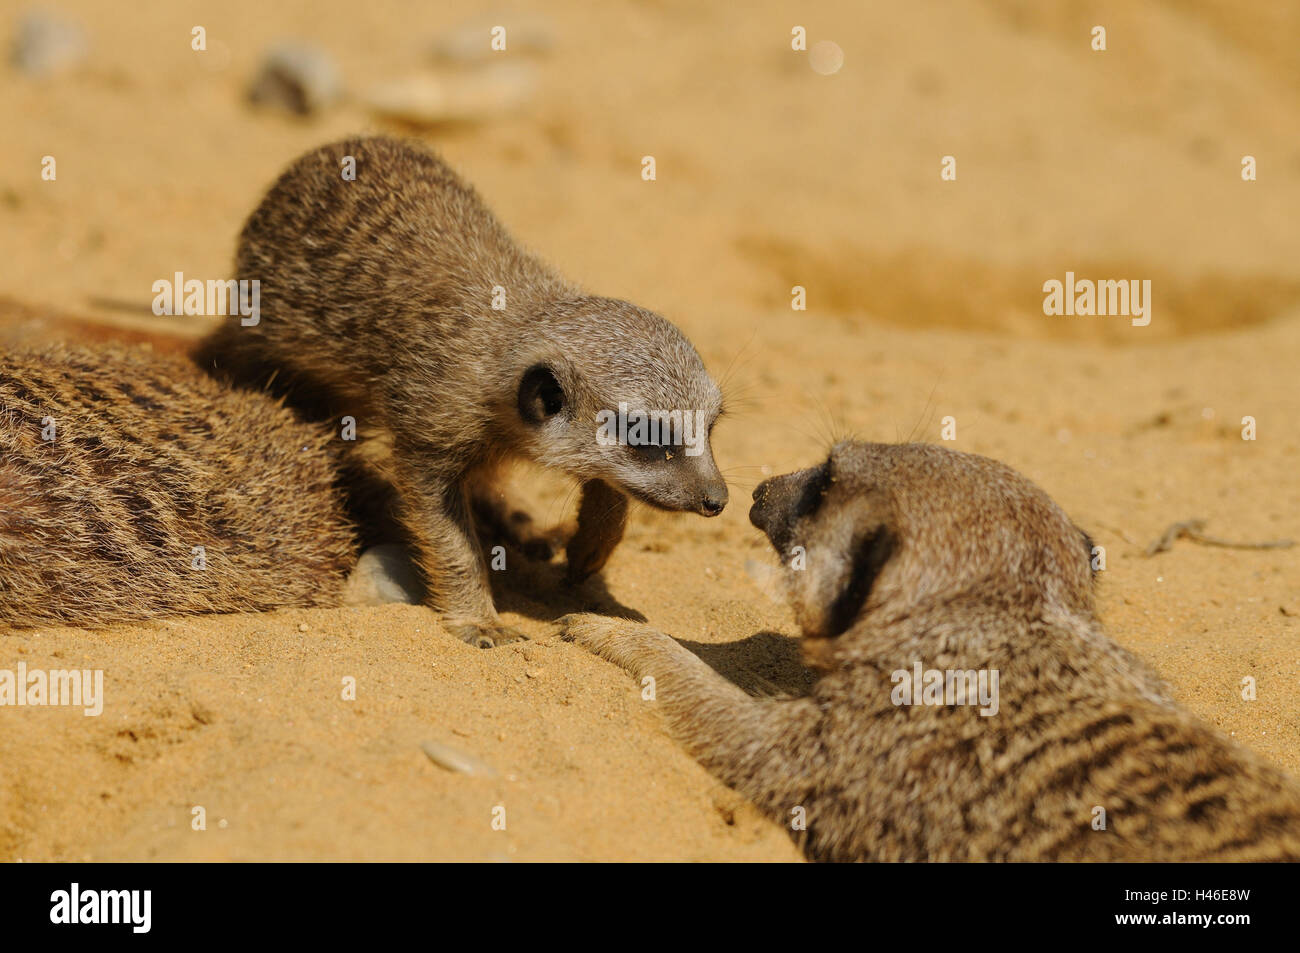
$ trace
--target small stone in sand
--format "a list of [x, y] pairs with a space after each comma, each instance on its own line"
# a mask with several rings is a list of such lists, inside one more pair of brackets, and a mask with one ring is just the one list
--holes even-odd
[[11, 50], [11, 63], [19, 70], [31, 76], [49, 76], [72, 67], [84, 59], [88, 47], [85, 32], [78, 23], [57, 18], [45, 13], [34, 12], [27, 15], [18, 25]]
[[251, 102], [280, 108], [298, 115], [308, 115], [322, 111], [335, 103], [341, 96], [341, 83], [338, 70], [329, 54], [315, 47], [296, 43], [285, 43], [270, 50], [264, 59], [260, 71], [250, 86], [248, 95]]
[[523, 64], [504, 63], [488, 66], [458, 75], [416, 74], [372, 88], [361, 97], [368, 108], [382, 116], [418, 125], [452, 122], [480, 121], [517, 108], [531, 98], [535, 85], [535, 71]]
[[439, 742], [427, 741], [421, 743], [421, 748], [431, 761], [448, 771], [481, 777], [496, 777], [497, 773], [490, 765], [473, 755]]

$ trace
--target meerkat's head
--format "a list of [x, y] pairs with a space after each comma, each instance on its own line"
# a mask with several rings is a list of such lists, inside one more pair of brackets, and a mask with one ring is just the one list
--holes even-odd
[[545, 342], [518, 379], [517, 406], [529, 455], [542, 464], [559, 468], [581, 479], [604, 479], [638, 500], [660, 509], [718, 515], [728, 501], [728, 490], [713, 457], [711, 431], [722, 410], [722, 395], [691, 343], [665, 318], [620, 300], [584, 297], [549, 305], [537, 327]]
[[891, 444], [837, 443], [825, 464], [762, 482], [755, 491], [750, 521], [767, 535], [782, 561], [790, 598], [810, 657], [834, 660], [840, 637], [864, 620], [902, 618], [959, 600], [1008, 611], [1093, 614], [1091, 541], [1044, 492], [1010, 468], [991, 459], [923, 444]]

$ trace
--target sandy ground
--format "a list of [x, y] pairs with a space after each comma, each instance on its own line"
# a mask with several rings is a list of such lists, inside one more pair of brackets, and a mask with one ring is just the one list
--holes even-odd
[[[583, 859], [798, 860], [789, 839], [675, 748], [624, 673], [554, 639], [549, 620], [580, 607], [635, 609], [743, 685], [801, 686], [791, 617], [744, 573], [745, 560], [768, 558], [745, 516], [748, 491], [764, 476], [817, 462], [832, 437], [939, 440], [941, 419], [956, 418], [956, 448], [1000, 457], [1041, 483], [1108, 552], [1101, 607], [1114, 638], [1153, 661], [1190, 709], [1295, 774], [1300, 772], [1300, 549], [1217, 549], [1185, 541], [1150, 559], [1142, 551], [1174, 521], [1202, 517], [1210, 534], [1241, 540], [1300, 539], [1300, 247], [1294, 213], [1300, 206], [1300, 62], [1293, 56], [1300, 10], [1271, 2], [1034, 3], [782, 4], [548, 3], [549, 52], [514, 51], [537, 71], [532, 103], [489, 120], [417, 127], [374, 118], [357, 98], [370, 85], [421, 71], [431, 42], [476, 13], [471, 5], [373, 2], [328, 13], [252, 2], [115, 5], [62, 2], [54, 9], [85, 24], [91, 51], [79, 68], [38, 82], [6, 69], [0, 89], [0, 343], [137, 334], [197, 337], [207, 319], [149, 315], [150, 285], [160, 277], [225, 275], [240, 222], [284, 163], [313, 145], [360, 130], [412, 132], [435, 145], [476, 184], [518, 236], [594, 291], [631, 298], [678, 321], [722, 379], [735, 409], [714, 437], [735, 501], [717, 521], [640, 512], [602, 579], [566, 593], [557, 566], [515, 566], [498, 581], [507, 619], [535, 641], [486, 653], [448, 639], [429, 610], [405, 606], [166, 620], [97, 632], [63, 629], [0, 633], [0, 667], [103, 668], [108, 702], [99, 719], [62, 709], [0, 709], [0, 859]], [[267, 46], [282, 36], [311, 40], [333, 53], [352, 98], [316, 119], [252, 110], [240, 95]], [[1041, 284], [1070, 270], [1087, 277], [1152, 279], [1154, 312], [1148, 328], [1119, 317], [1045, 317]], [[560, 522], [572, 507], [566, 486], [522, 472], [517, 491], [541, 520]], [[824, 77], [789, 46], [794, 24], [844, 49], [844, 68]], [[421, 753], [423, 741], [448, 743], [493, 765], [495, 779], [447, 773]], [[1093, 24], [1108, 27], [1108, 51], [1088, 49]], [[1241, 156], [1257, 157], [1259, 181], [1241, 181]], [[207, 27], [208, 52], [189, 49], [194, 24]], [[940, 181], [941, 156], [957, 157], [957, 181]], [[807, 287], [808, 311], [790, 310], [793, 284]], [[43, 155], [57, 157], [57, 181], [40, 180]], [[641, 180], [641, 156], [656, 156], [657, 181]], [[12, 36], [18, 12], [5, 7], [0, 38]], [[1258, 439], [1241, 440], [1241, 417], [1256, 418]], [[1245, 675], [1258, 680], [1258, 700], [1240, 698]], [[193, 806], [206, 808], [207, 831], [191, 830]], [[51, 313], [84, 316], [100, 328], [49, 319]], [[358, 680], [357, 701], [339, 697], [346, 676]], [[511, 24], [511, 8], [494, 7], [486, 20]]]

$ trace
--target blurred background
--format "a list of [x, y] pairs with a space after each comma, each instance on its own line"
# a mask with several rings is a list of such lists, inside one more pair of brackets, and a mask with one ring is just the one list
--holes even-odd
[[[861, 3], [550, 2], [536, 5], [453, 2], [144, 2], [123, 6], [65, 0], [39, 6], [5, 0], [0, 31], [11, 54], [0, 85], [0, 294], [156, 328], [167, 320], [99, 306], [106, 302], [149, 304], [151, 281], [178, 271], [207, 278], [227, 274], [238, 229], [266, 186], [294, 156], [330, 139], [364, 130], [420, 135], [466, 174], [519, 237], [594, 291], [629, 297], [669, 314], [693, 331], [717, 316], [787, 305], [792, 284], [809, 288], [809, 311], [816, 319], [1015, 331], [1017, 336], [1101, 338], [1136, 345], [1263, 322], [1300, 300], [1300, 121], [1300, 4], [1209, 0], [1038, 3], [1027, 0]], [[1070, 269], [1082, 276], [1152, 278], [1156, 319], [1140, 332], [1112, 319], [1044, 319], [1041, 283]], [[824, 75], [791, 44], [793, 26], [805, 27], [809, 50], [829, 41], [842, 51], [842, 68]], [[1241, 181], [1241, 158], [1257, 156], [1259, 182]], [[957, 181], [940, 181], [941, 156], [956, 157]], [[57, 158], [57, 182], [41, 181], [42, 156]], [[505, 52], [490, 49], [492, 25], [507, 27]], [[1091, 50], [1092, 26], [1106, 26], [1107, 51]], [[657, 181], [641, 180], [642, 156], [656, 157]], [[204, 27], [206, 50], [192, 49], [196, 26]], [[195, 320], [170, 322], [190, 334]]]

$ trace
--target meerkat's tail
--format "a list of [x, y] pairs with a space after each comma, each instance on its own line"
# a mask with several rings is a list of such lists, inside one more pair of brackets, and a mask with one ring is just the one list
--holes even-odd
[[0, 368], [0, 626], [21, 627], [46, 624], [98, 625], [158, 615], [262, 610], [280, 607], [338, 604], [344, 579], [356, 558], [356, 528], [345, 518], [330, 435], [299, 420], [265, 394], [224, 389], [186, 361], [119, 349], [92, 351], [59, 349], [7, 356]]

